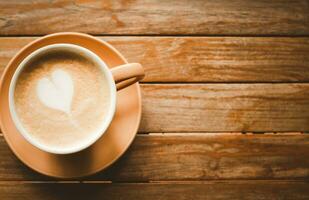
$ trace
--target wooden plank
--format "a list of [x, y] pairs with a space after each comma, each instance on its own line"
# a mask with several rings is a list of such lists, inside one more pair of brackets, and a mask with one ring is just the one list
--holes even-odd
[[[162, 134], [160, 135], [138, 135], [126, 154], [109, 169], [94, 176], [85, 178], [84, 180], [100, 180], [118, 182], [138, 182], [161, 181], [186, 181], [207, 180], [272, 179], [288, 179], [309, 180], [309, 160], [307, 159], [309, 155], [309, 134], [295, 135], [268, 135], [256, 134], [250, 135], [236, 134]], [[38, 181], [45, 180], [50, 180], [48, 177], [42, 176], [25, 167], [11, 152], [1, 136], [0, 143], [0, 181], [8, 181], [17, 180], [21, 181], [34, 180]]]
[[142, 117], [139, 132], [143, 133], [154, 132], [286, 132], [299, 132], [309, 132], [309, 83], [304, 84], [185, 84], [142, 84]]
[[[140, 62], [146, 68], [146, 76], [143, 82], [309, 82], [309, 37], [297, 38], [273, 38], [264, 37], [260, 38], [244, 37], [100, 37], [100, 39], [107, 41], [116, 47], [127, 58], [129, 62]], [[0, 38], [0, 72], [2, 72], [5, 66], [18, 50], [36, 38]]]
[[95, 34], [108, 34], [143, 35], [147, 34], [160, 35], [158, 34], [171, 35], [181, 34], [190, 35], [305, 35], [309, 35], [309, 4], [307, 0], [296, 0], [258, 1], [236, 0], [235, 1], [223, 0], [218, 1], [212, 0], [197, 0], [193, 1], [179, 0], [164, 1], [154, 0], [148, 1], [144, 0], [128, 1], [68, 1], [60, 0], [55, 2], [46, 0], [31, 2], [24, 0], [19, 1], [0, 1], [0, 35], [35, 35], [63, 31], [74, 31], [85, 32]]
[[152, 132], [283, 132], [296, 131], [309, 132], [309, 83], [304, 84], [185, 84], [142, 84], [142, 117], [139, 132], [143, 133]]
[[36, 184], [26, 183], [0, 183], [0, 199], [5, 200], [20, 200], [29, 199], [33, 200], [78, 199], [89, 199], [90, 195], [92, 200], [100, 199], [124, 199], [128, 200], [145, 199], [153, 200], [164, 199], [176, 199], [185, 200], [183, 199], [208, 200], [236, 199], [261, 200], [270, 199], [277, 200], [281, 199], [302, 200], [307, 200], [309, 197], [308, 189], [309, 185], [307, 182], [288, 182], [284, 181], [280, 182], [268, 181], [228, 181], [224, 182], [215, 182], [188, 184], [189, 183], [171, 184], [172, 183], [156, 184], [135, 183], [127, 184], [105, 184], [97, 183], [85, 184], [63, 183], [59, 184], [51, 183]]
[[309, 84], [184, 84], [144, 84], [142, 87], [142, 95], [143, 99], [142, 106], [142, 121], [140, 127], [140, 132], [194, 132], [213, 131], [217, 132], [222, 131], [262, 132], [283, 131], [309, 131]]

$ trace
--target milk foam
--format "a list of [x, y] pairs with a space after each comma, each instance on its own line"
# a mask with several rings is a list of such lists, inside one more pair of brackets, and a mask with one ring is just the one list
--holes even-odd
[[74, 89], [74, 84], [72, 79], [70, 75], [65, 71], [61, 69], [56, 69], [58, 70], [53, 71], [51, 75], [51, 78], [47, 77], [45, 77], [39, 80], [37, 84], [37, 88], [36, 91], [38, 96], [40, 100], [45, 106], [62, 111], [68, 114], [72, 113], [71, 112], [71, 105], [73, 97]]

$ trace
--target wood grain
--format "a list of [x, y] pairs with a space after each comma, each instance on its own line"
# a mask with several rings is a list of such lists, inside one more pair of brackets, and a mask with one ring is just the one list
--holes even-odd
[[142, 84], [142, 120], [140, 126], [140, 132], [183, 132], [224, 131], [240, 131], [244, 132], [249, 131], [257, 132], [280, 131], [309, 131], [309, 84], [167, 84]]
[[[146, 76], [143, 82], [309, 82], [309, 37], [297, 38], [278, 38], [260, 37], [256, 38], [250, 37], [100, 37], [100, 39], [107, 41], [117, 48], [130, 62], [140, 62], [145, 68], [146, 72]], [[18, 50], [36, 38], [4, 38], [0, 38], [0, 74], [6, 65]]]
[[156, 0], [101, 1], [91, 0], [70, 0], [8, 1], [0, 0], [0, 76], [8, 62], [19, 49], [38, 36], [61, 31], [75, 31], [104, 36], [100, 38], [111, 43], [131, 62], [139, 62], [144, 65], [147, 75], [141, 86], [143, 98], [143, 114], [139, 132], [148, 134], [138, 134], [132, 145], [123, 157], [107, 170], [96, 175], [69, 182], [62, 182], [39, 174], [31, 170], [19, 161], [11, 151], [0, 133], [0, 200], [35, 199], [111, 199], [259, 199], [309, 199], [309, 134], [246, 134], [225, 132], [273, 132], [296, 131], [309, 132], [309, 0], [248, 1], [244, 0], [197, 0], [193, 1], [181, 0], [160, 1]]
[[39, 184], [23, 183], [0, 183], [0, 199], [11, 200], [22, 200], [27, 199], [36, 200], [75, 199], [79, 200], [89, 199], [90, 195], [92, 200], [107, 199], [124, 199], [128, 200], [145, 199], [153, 200], [172, 199], [185, 200], [183, 199], [208, 200], [236, 199], [259, 200], [271, 199], [276, 200], [280, 199], [303, 200], [307, 200], [309, 196], [308, 188], [309, 184], [305, 182], [291, 182], [284, 181], [280, 182], [270, 181], [228, 181], [224, 182], [215, 182], [188, 184], [189, 183], [171, 184], [142, 184], [138, 184], [134, 183], [130, 184], [105, 184], [95, 183], [89, 184], [67, 183], [56, 184], [48, 183]]
[[[138, 135], [126, 154], [109, 169], [94, 176], [85, 178], [84, 180], [100, 180], [118, 182], [138, 182], [161, 181], [189, 181], [204, 180], [267, 179], [290, 179], [309, 180], [309, 163], [308, 159], [309, 153], [309, 134], [287, 135], [262, 135], [256, 134], [250, 135], [228, 134], [168, 134]], [[11, 152], [2, 137], [0, 137], [0, 181], [10, 181], [14, 180], [25, 181], [34, 180], [39, 181], [52, 179], [40, 175], [24, 166]]]
[[309, 83], [303, 84], [142, 84], [142, 117], [139, 129], [139, 133], [158, 132], [273, 132], [296, 131], [309, 132]]
[[297, 0], [291, 1], [287, 0], [265, 1], [260, 0], [256, 1], [238, 0], [233, 1], [225, 0], [197, 0], [193, 1], [181, 0], [161, 1], [157, 0], [103, 1], [96, 1], [92, 0], [82, 1], [67, 1], [63, 0], [51, 1], [47, 0], [35, 1], [30, 2], [25, 0], [17, 1], [6, 1], [2, 0], [0, 3], [0, 35], [38, 35], [55, 32], [64, 31], [77, 31], [103, 35], [107, 34], [144, 35], [174, 35], [178, 34], [183, 35], [309, 35], [309, 4], [307, 0]]

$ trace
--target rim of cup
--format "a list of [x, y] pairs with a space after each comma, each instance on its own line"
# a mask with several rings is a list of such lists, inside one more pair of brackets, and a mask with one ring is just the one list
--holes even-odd
[[[17, 129], [24, 138], [30, 143], [34, 146], [44, 151], [55, 154], [69, 154], [78, 152], [83, 150], [87, 148], [97, 141], [101, 137], [103, 136], [110, 124], [114, 116], [116, 107], [116, 88], [114, 80], [112, 74], [110, 70], [102, 59], [97, 55], [90, 50], [86, 48], [74, 44], [59, 43], [53, 44], [42, 47], [34, 51], [30, 54], [20, 63], [15, 71], [10, 83], [9, 90], [9, 108], [12, 119]], [[24, 127], [20, 121], [15, 108], [15, 103], [14, 98], [16, 83], [21, 73], [28, 63], [44, 53], [48, 53], [48, 51], [52, 51], [55, 50], [65, 50], [76, 53], [81, 54], [95, 63], [102, 71], [106, 77], [109, 86], [110, 98], [108, 113], [104, 119], [100, 126], [95, 133], [89, 134], [92, 136], [80, 144], [73, 147], [62, 149], [52, 147], [45, 145], [41, 143], [31, 136], [31, 135]]]

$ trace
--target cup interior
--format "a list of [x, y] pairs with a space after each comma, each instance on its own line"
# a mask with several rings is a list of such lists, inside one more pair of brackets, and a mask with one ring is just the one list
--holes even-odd
[[[10, 84], [9, 91], [9, 108], [12, 119], [16, 127], [22, 136], [30, 143], [34, 146], [40, 149], [49, 153], [58, 154], [69, 154], [78, 152], [92, 145], [96, 141], [105, 133], [111, 122], [114, 116], [116, 105], [116, 87], [111, 72], [106, 65], [103, 60], [99, 58], [96, 54], [89, 50], [83, 47], [76, 45], [70, 44], [61, 43], [57, 44], [54, 44], [42, 47], [43, 48], [38, 49], [27, 56], [19, 65], [14, 73], [13, 77]], [[40, 142], [28, 132], [24, 127], [17, 114], [16, 109], [14, 98], [16, 83], [20, 75], [29, 63], [37, 59], [42, 56], [48, 56], [52, 51], [66, 51], [78, 54], [90, 60], [98, 66], [99, 66], [102, 72], [106, 78], [109, 89], [109, 107], [106, 116], [100, 125], [94, 133], [89, 134], [89, 137], [77, 145], [66, 148], [58, 148], [45, 145]]]

